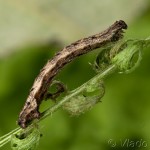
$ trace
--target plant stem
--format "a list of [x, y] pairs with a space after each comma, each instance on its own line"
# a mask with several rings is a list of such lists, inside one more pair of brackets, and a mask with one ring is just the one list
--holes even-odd
[[[49, 108], [41, 114], [41, 118], [37, 121], [39, 122], [46, 118], [57, 110], [62, 106], [63, 106], [64, 103], [69, 101], [70, 99], [71, 98], [75, 96], [81, 92], [85, 90], [89, 83], [94, 83], [98, 82], [104, 78], [111, 73], [114, 72], [117, 67], [114, 65], [112, 65], [107, 68], [107, 69], [102, 72], [98, 74], [88, 81], [76, 89], [72, 91], [70, 91], [68, 95], [63, 98], [63, 99], [53, 106]], [[14, 134], [16, 134], [23, 130], [19, 127], [18, 127], [7, 134], [1, 137], [0, 138], [0, 147], [1, 147], [6, 144], [11, 140], [11, 136]]]
[[94, 83], [98, 82], [103, 79], [108, 75], [116, 70], [117, 67], [114, 65], [109, 66], [106, 70], [105, 70], [101, 73], [98, 74], [91, 79], [87, 82], [82, 85], [76, 89], [68, 93], [71, 93], [63, 98], [63, 99], [53, 106], [49, 108], [45, 111], [43, 112], [41, 117], [39, 121], [43, 120], [44, 119], [48, 116], [50, 115], [62, 106], [63, 106], [63, 104], [67, 102], [73, 97], [77, 95], [81, 92], [85, 90], [89, 83]]
[[1, 147], [6, 144], [10, 141], [12, 135], [15, 134], [19, 133], [22, 129], [19, 127], [15, 129], [1, 137], [0, 138], [0, 147]]

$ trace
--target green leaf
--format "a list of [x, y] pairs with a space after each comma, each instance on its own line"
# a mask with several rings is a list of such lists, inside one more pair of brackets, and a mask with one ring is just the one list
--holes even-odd
[[[113, 64], [114, 64], [119, 68], [120, 72], [123, 72], [128, 73], [134, 70], [139, 64], [142, 58], [142, 52], [144, 47], [148, 47], [150, 44], [150, 39], [147, 39], [143, 40], [128, 40], [123, 43], [123, 47], [125, 45], [124, 49], [117, 55], [111, 60]], [[119, 49], [121, 48], [122, 50], [122, 44]]]
[[32, 150], [36, 149], [37, 145], [38, 146], [41, 134], [40, 133], [38, 128], [36, 127], [34, 127], [30, 132], [25, 130], [25, 131], [22, 132], [18, 134], [12, 135], [11, 142], [11, 148], [14, 150]]
[[70, 100], [63, 105], [63, 108], [68, 111], [71, 115], [79, 115], [83, 113], [84, 113], [89, 110], [93, 107], [99, 102], [100, 102], [101, 99], [104, 95], [105, 91], [104, 86], [102, 80], [101, 82], [97, 81], [96, 83], [94, 82], [89, 82], [86, 87], [85, 90], [70, 98]]

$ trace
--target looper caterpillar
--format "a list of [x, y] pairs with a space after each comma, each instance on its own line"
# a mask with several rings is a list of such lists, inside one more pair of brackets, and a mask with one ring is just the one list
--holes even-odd
[[29, 123], [33, 120], [40, 117], [39, 107], [41, 103], [47, 95], [49, 86], [51, 86], [53, 79], [60, 70], [67, 64], [79, 56], [87, 53], [97, 48], [100, 48], [105, 46], [113, 42], [115, 42], [119, 40], [123, 37], [123, 29], [127, 29], [127, 25], [124, 21], [120, 20], [121, 21], [117, 21], [108, 28], [102, 32], [77, 41], [65, 47], [61, 50], [51, 59], [50, 59], [42, 69], [37, 77], [34, 82], [24, 106], [19, 116], [18, 123], [22, 128], [26, 128], [28, 124]]

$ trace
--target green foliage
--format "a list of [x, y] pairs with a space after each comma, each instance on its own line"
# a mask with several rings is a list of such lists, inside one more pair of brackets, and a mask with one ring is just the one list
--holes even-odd
[[[133, 71], [139, 64], [142, 58], [141, 54], [143, 49], [144, 41], [143, 39], [141, 43], [141, 40], [130, 40], [123, 43], [124, 49], [123, 51], [122, 51], [111, 60], [112, 62], [112, 63], [116, 64], [119, 69], [120, 72], [125, 72], [125, 73]], [[122, 46], [123, 45], [119, 46], [122, 47]], [[137, 58], [136, 56], [137, 54]]]
[[32, 150], [36, 149], [39, 143], [40, 137], [41, 135], [39, 130], [34, 124], [34, 127], [30, 129], [27, 128], [27, 129], [17, 134], [12, 135], [11, 140], [11, 148], [14, 150]]
[[[103, 83], [100, 81], [93, 82], [93, 79], [92, 82], [90, 82], [87, 84], [85, 89], [78, 94], [70, 98], [70, 100], [63, 105], [63, 109], [67, 110], [71, 115], [79, 115], [83, 113], [84, 113], [90, 109], [94, 107], [95, 103], [96, 105], [104, 95], [104, 91], [105, 91]], [[73, 90], [72, 92], [74, 92]]]

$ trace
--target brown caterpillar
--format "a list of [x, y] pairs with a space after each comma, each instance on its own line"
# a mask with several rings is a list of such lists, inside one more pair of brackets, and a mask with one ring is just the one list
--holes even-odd
[[23, 128], [26, 128], [27, 126], [32, 120], [40, 118], [39, 106], [48, 93], [48, 89], [50, 85], [51, 87], [52, 81], [53, 79], [60, 70], [67, 64], [79, 56], [87, 53], [97, 48], [100, 48], [109, 44], [113, 42], [117, 41], [123, 37], [123, 29], [127, 29], [127, 25], [124, 21], [120, 20], [121, 21], [117, 21], [108, 28], [102, 32], [77, 41], [65, 47], [56, 54], [53, 58], [49, 60], [43, 68], [40, 73], [35, 80], [33, 85], [30, 91], [30, 93], [21, 112], [20, 113], [18, 121], [18, 125]]

